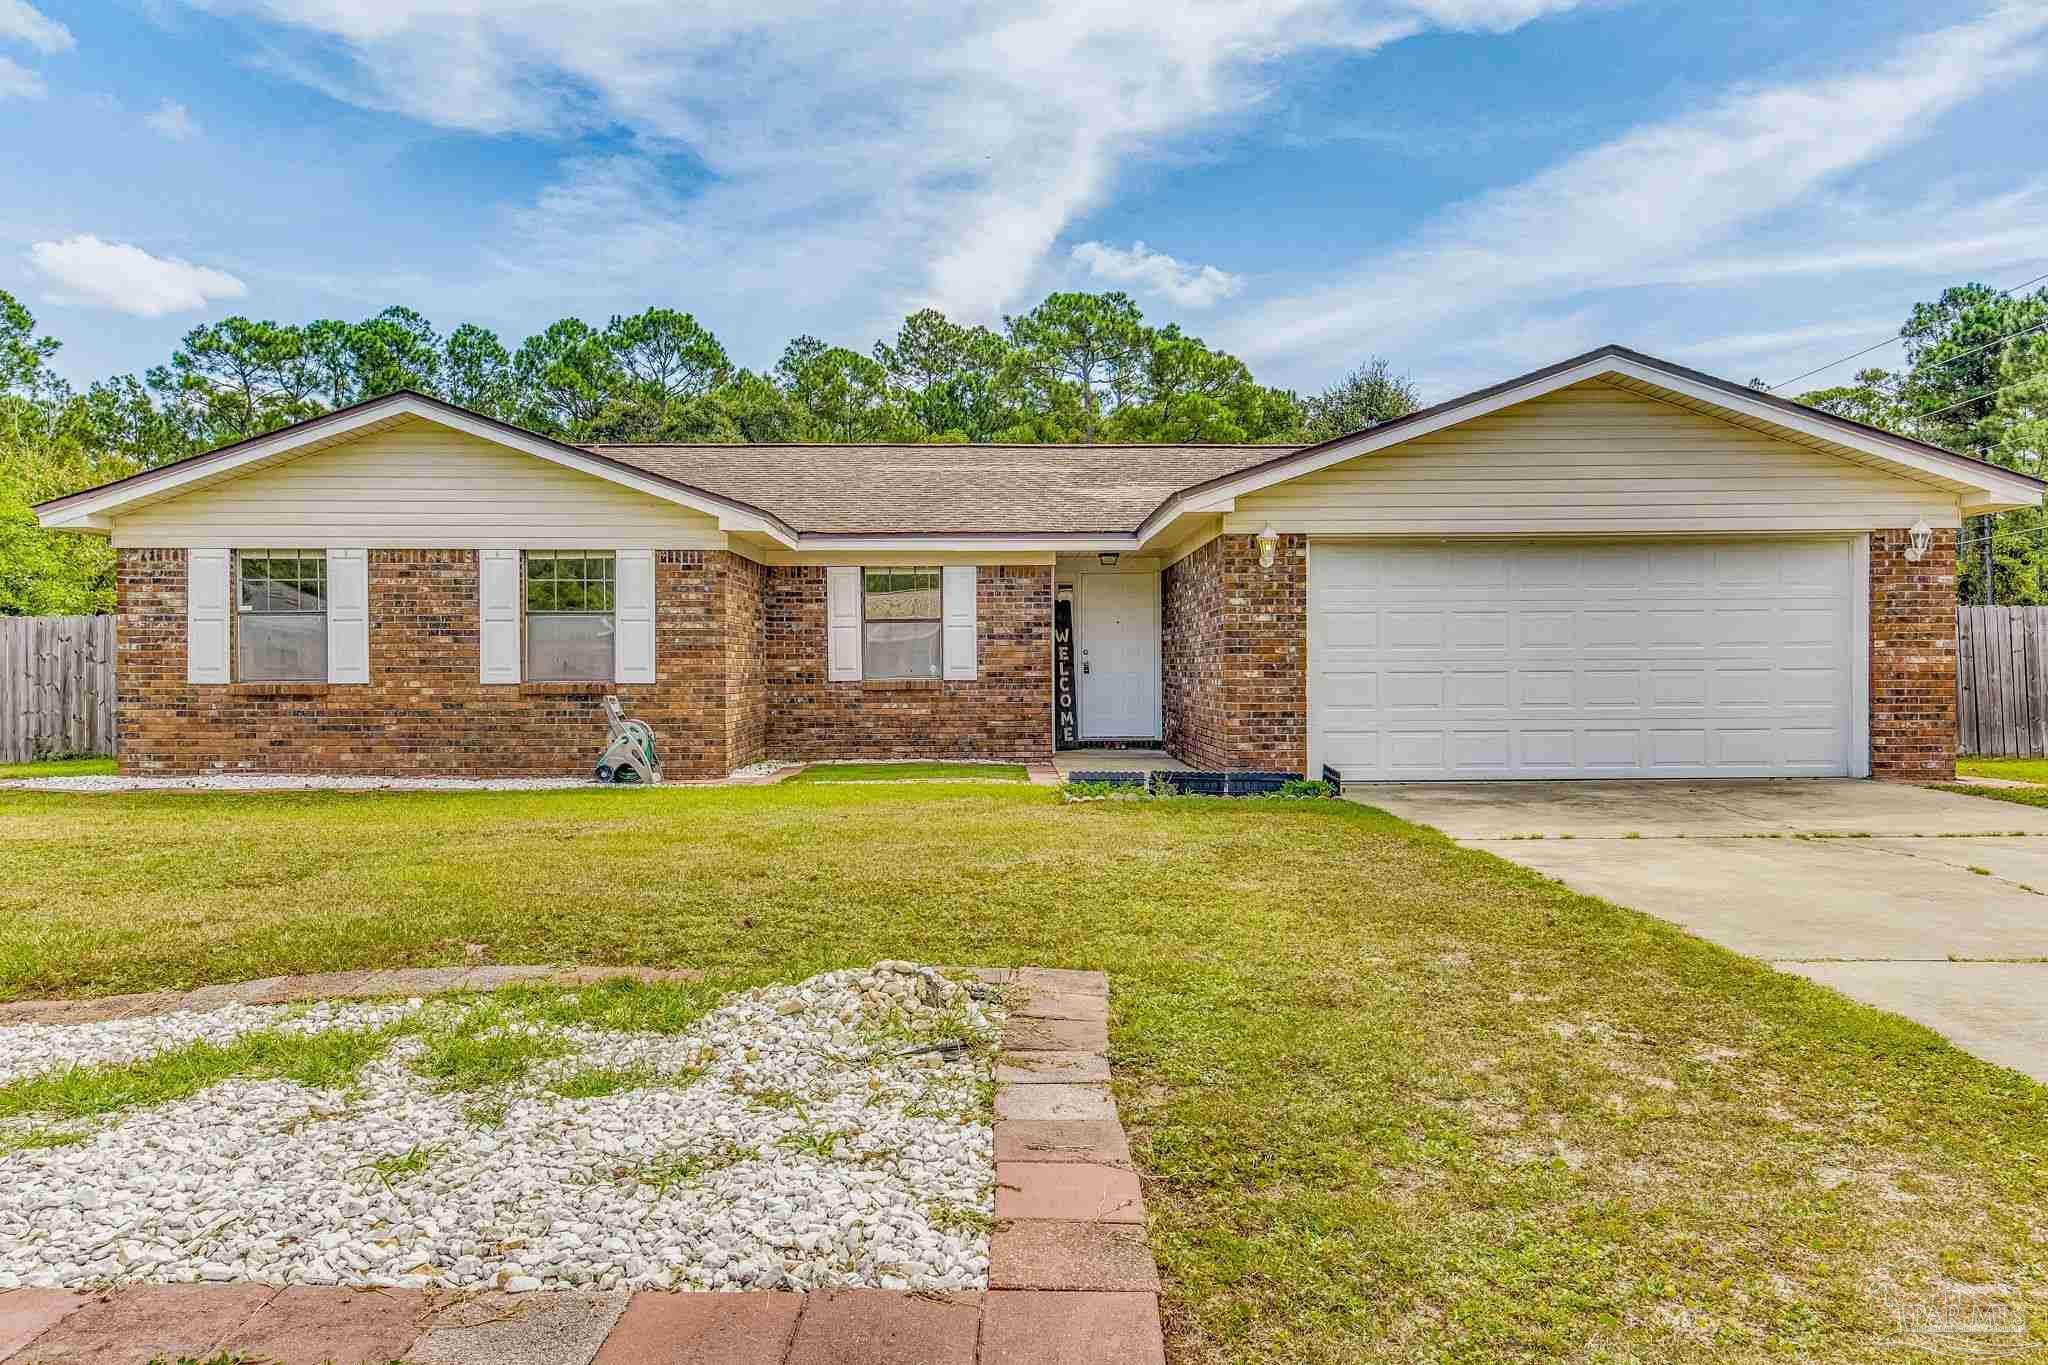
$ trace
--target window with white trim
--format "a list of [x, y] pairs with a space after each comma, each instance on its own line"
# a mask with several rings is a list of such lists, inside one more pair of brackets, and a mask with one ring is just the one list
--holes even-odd
[[585, 550], [532, 551], [523, 554], [525, 678], [532, 681], [610, 681], [615, 677], [616, 623], [616, 564], [614, 552]]
[[908, 568], [870, 568], [863, 571], [863, 677], [871, 679], [936, 679], [942, 677], [944, 657], [941, 570], [935, 566]]
[[328, 674], [327, 558], [324, 550], [288, 549], [251, 549], [235, 551], [234, 679], [249, 682], [296, 681], [326, 682]]

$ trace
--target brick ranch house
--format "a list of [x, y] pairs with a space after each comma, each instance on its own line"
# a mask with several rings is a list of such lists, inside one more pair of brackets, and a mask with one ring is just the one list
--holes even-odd
[[[119, 558], [118, 754], [123, 772], [300, 771], [461, 775], [572, 774], [588, 770], [609, 692], [657, 730], [670, 776], [716, 777], [763, 758], [1044, 757], [1061, 740], [1151, 742], [1198, 766], [1340, 772], [1347, 781], [1567, 777], [1871, 776], [1929, 780], [1954, 772], [1956, 537], [1964, 516], [2041, 503], [2041, 482], [1618, 347], [1607, 347], [1402, 418], [1314, 446], [572, 446], [412, 393], [397, 393], [39, 506], [42, 526], [110, 536]], [[1070, 631], [1073, 695], [1056, 699], [1056, 633]]]

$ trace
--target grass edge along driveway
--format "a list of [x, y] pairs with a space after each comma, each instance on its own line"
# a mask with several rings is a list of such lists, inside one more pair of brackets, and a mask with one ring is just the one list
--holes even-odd
[[0, 994], [97, 992], [353, 967], [453, 963], [474, 943], [495, 960], [688, 963], [751, 979], [898, 957], [936, 962], [1100, 967], [1111, 972], [1116, 1089], [1145, 1179], [1175, 1361], [1919, 1360], [1962, 1301], [2013, 1341], [2048, 1342], [2048, 1089], [1969, 1057], [1921, 1029], [1375, 811], [1341, 802], [1179, 800], [1069, 804], [1030, 786], [827, 785], [744, 789], [536, 793], [0, 794]]

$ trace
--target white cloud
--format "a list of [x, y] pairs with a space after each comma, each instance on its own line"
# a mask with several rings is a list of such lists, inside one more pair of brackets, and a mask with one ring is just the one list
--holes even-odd
[[1822, 195], [1799, 207], [1804, 231], [1792, 242], [1742, 242], [1644, 272], [1650, 282], [1697, 286], [1742, 284], [1773, 276], [1836, 276], [1860, 272], [1972, 273], [2048, 257], [2048, 181], [2038, 180], [1992, 196], [1938, 186], [1914, 198], [1874, 201]]
[[66, 25], [48, 18], [23, 0], [0, 0], [0, 39], [23, 42], [41, 52], [49, 54], [71, 49], [76, 43]]
[[[1759, 354], [1777, 354], [1796, 348], [1819, 344], [1826, 346], [1845, 344], [1858, 348], [1896, 334], [1901, 320], [1895, 316], [1860, 315], [1852, 318], [1832, 320], [1767, 331], [1715, 336], [1691, 341], [1679, 349], [1691, 355], [1747, 357]], [[1884, 363], [1881, 357], [1868, 363]]]
[[22, 67], [4, 56], [0, 56], [0, 98], [41, 98], [45, 93], [45, 83], [36, 72]]
[[[1511, 187], [1485, 194], [1441, 216], [1409, 241], [1328, 285], [1264, 304], [1220, 329], [1224, 343], [1250, 359], [1359, 354], [1446, 332], [1479, 316], [1496, 327], [1505, 313], [1591, 291], [1696, 278], [1702, 258], [1737, 236], [1822, 194], [1832, 178], [1880, 158], [1924, 134], [1943, 112], [2039, 68], [2048, 7], [2029, 3], [2002, 7], [1969, 22], [1912, 38], [1875, 68], [1794, 85], [1739, 88], [1699, 111], [1637, 128]], [[1809, 233], [1774, 245], [1771, 254], [1826, 259], [1839, 245]]]
[[1538, 19], [1567, 12], [1580, 6], [1578, 0], [1411, 0], [1409, 8], [1432, 26], [1455, 30], [1491, 32], [1506, 32]]
[[143, 122], [158, 133], [177, 141], [187, 140], [198, 132], [198, 127], [185, 106], [173, 100], [165, 99], [158, 109], [144, 117]]
[[241, 297], [247, 290], [242, 281], [228, 273], [175, 258], [157, 257], [131, 244], [107, 242], [88, 234], [59, 241], [36, 242], [28, 252], [32, 265], [54, 286], [53, 297], [56, 302], [87, 304], [146, 318], [205, 309], [212, 300]]
[[[594, 23], [586, 0], [389, 0], [192, 0], [276, 21], [262, 60], [271, 68], [343, 99], [451, 128], [557, 136], [624, 127], [640, 165], [577, 163], [558, 189], [515, 218], [521, 228], [584, 215], [590, 196], [631, 179], [645, 188], [662, 179], [657, 158], [684, 149], [711, 175], [711, 185], [684, 199], [658, 187], [591, 224], [602, 236], [573, 241], [567, 262], [539, 262], [543, 281], [561, 264], [578, 280], [605, 270], [606, 243], [621, 237], [629, 254], [660, 238], [695, 260], [715, 241], [713, 264], [750, 277], [800, 276], [878, 317], [928, 303], [965, 318], [990, 320], [1044, 280], [1052, 250], [1076, 217], [1103, 200], [1125, 165], [1194, 130], [1245, 118], [1307, 52], [1368, 52], [1435, 24], [1499, 31], [1582, 0], [1192, 0], [1170, 5], [1106, 5], [1097, 0], [1052, 0], [1026, 9], [1002, 0], [913, 0], [901, 5], [849, 7], [822, 0], [755, 5], [618, 0]], [[850, 324], [812, 300], [812, 325]], [[647, 290], [614, 262], [609, 280]], [[508, 238], [508, 256], [533, 250]]]
[[1204, 309], [1240, 290], [1243, 278], [1209, 265], [1197, 266], [1185, 263], [1169, 255], [1148, 249], [1143, 241], [1135, 241], [1128, 251], [1097, 240], [1074, 245], [1070, 256], [1096, 279], [1115, 284], [1134, 286], [1144, 292], [1160, 295], [1185, 308]]

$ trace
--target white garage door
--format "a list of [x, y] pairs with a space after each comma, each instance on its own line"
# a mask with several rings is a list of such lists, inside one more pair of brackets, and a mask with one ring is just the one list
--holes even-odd
[[1817, 776], [1858, 773], [1862, 727], [1856, 723], [1866, 663], [1856, 622], [1861, 552], [1854, 538], [1819, 541], [1312, 543], [1310, 554], [1310, 652], [1311, 764], [1335, 766], [1347, 781], [1516, 778]]

